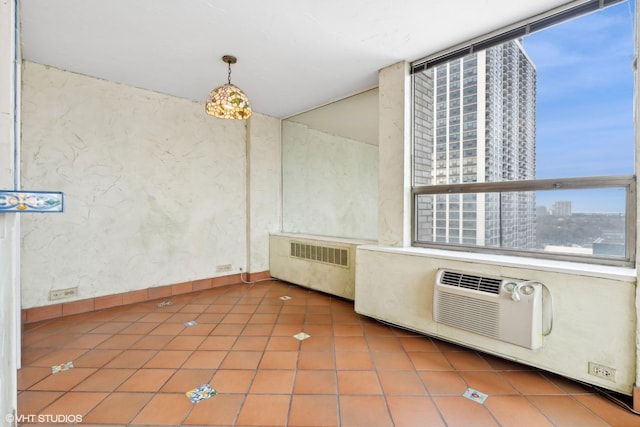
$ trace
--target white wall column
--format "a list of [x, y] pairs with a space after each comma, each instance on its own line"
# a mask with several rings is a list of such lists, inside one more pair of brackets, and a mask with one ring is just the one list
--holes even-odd
[[[16, 425], [7, 422], [17, 409], [17, 374], [16, 370], [19, 366], [20, 348], [19, 252], [19, 218], [18, 214], [0, 213], [0, 277], [0, 349], [0, 422], [6, 425]], [[17, 146], [16, 103], [19, 98], [16, 92], [19, 88], [19, 69], [16, 65], [19, 60], [17, 49], [16, 32], [16, 20], [17, 2], [13, 0], [1, 0], [0, 5], [0, 189], [13, 190], [17, 184], [15, 163]]]
[[260, 114], [254, 113], [247, 123], [247, 215], [247, 259], [246, 272], [255, 273], [269, 270], [269, 233], [280, 231], [282, 214], [282, 207], [281, 174], [282, 168], [281, 157], [281, 120]]
[[385, 246], [405, 247], [411, 245], [411, 140], [410, 99], [411, 93], [409, 64], [405, 62], [400, 62], [379, 71], [379, 167], [378, 234], [379, 244]]
[[[635, 47], [634, 75], [635, 81], [634, 106], [635, 152], [635, 170], [637, 175], [640, 170], [640, 133], [639, 129], [640, 123], [640, 116], [639, 101], [640, 75], [638, 72], [638, 46], [640, 46], [640, 31], [636, 24], [635, 31]], [[636, 411], [640, 411], [640, 292], [638, 292], [638, 285], [636, 285], [636, 375], [635, 386], [633, 396], [633, 406]], [[636, 231], [640, 229], [640, 184], [636, 179]], [[640, 283], [640, 269], [637, 268], [640, 264], [640, 238], [636, 237], [636, 271], [639, 273], [637, 283]], [[635, 20], [637, 24], [640, 12], [637, 7], [638, 3], [637, 1], [635, 11], [636, 15]]]

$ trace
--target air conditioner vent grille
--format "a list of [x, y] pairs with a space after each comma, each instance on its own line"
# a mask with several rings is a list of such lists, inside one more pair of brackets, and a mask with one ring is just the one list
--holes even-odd
[[290, 242], [290, 256], [296, 258], [336, 265], [343, 267], [349, 267], [349, 249], [344, 248], [314, 245], [298, 242]]
[[441, 283], [450, 286], [473, 290], [496, 295], [500, 293], [501, 279], [485, 277], [456, 272], [450, 271], [444, 271], [441, 278]]
[[498, 303], [494, 301], [486, 301], [468, 296], [444, 293], [439, 293], [437, 297], [439, 305], [445, 309], [436, 312], [436, 321], [483, 335], [494, 338], [499, 338], [500, 311]]

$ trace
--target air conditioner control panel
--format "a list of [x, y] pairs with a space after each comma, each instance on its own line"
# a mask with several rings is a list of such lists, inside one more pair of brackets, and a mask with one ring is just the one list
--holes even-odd
[[534, 284], [530, 282], [523, 282], [505, 281], [502, 285], [503, 291], [511, 295], [511, 299], [514, 301], [520, 301], [521, 296], [529, 296], [533, 295], [536, 289]]

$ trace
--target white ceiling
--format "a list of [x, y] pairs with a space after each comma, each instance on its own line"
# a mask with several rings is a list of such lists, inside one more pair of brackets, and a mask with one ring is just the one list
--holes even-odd
[[281, 119], [376, 86], [378, 70], [401, 60], [412, 61], [566, 3], [569, 0], [514, 1], [510, 0], [297, 0], [20, 0], [22, 55], [25, 60], [133, 86], [203, 102], [210, 91], [227, 80], [226, 64], [221, 61], [222, 54], [232, 54], [238, 57], [238, 63], [232, 67], [232, 82], [243, 89], [250, 98], [254, 110]]

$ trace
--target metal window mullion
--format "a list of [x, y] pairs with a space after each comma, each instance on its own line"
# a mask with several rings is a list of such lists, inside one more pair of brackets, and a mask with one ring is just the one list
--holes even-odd
[[548, 179], [475, 183], [457, 184], [433, 185], [414, 186], [413, 191], [413, 195], [426, 194], [474, 193], [527, 191], [550, 190], [587, 189], [605, 188], [630, 187], [635, 181], [635, 175], [620, 175], [616, 176], [584, 177], [578, 178]]
[[636, 202], [637, 192], [636, 185], [630, 184], [627, 188], [626, 194], [625, 231], [625, 239], [626, 257], [631, 262], [635, 262], [636, 255], [637, 235], [637, 231], [636, 227], [637, 221], [637, 209]]
[[498, 193], [499, 210], [498, 214], [499, 228], [499, 240], [500, 248], [503, 248], [503, 233], [502, 202], [502, 192]]
[[[521, 191], [605, 188], [624, 188], [626, 193], [625, 232], [625, 259], [593, 256], [589, 257], [582, 257], [559, 253], [554, 254], [555, 259], [571, 261], [598, 260], [604, 264], [611, 265], [628, 266], [634, 264], [636, 253], [636, 210], [636, 177], [632, 175], [619, 176], [579, 178], [561, 180], [515, 181], [506, 182], [508, 188], [504, 187], [505, 182], [467, 184], [460, 186], [425, 186], [413, 190], [413, 198], [417, 210], [417, 197], [422, 194], [473, 193], [498, 192], [501, 198], [502, 192]], [[502, 202], [500, 199], [500, 248], [477, 247], [460, 244], [441, 244], [418, 241], [415, 233], [413, 244], [417, 246], [445, 249], [464, 250], [470, 252], [506, 254], [547, 258], [547, 254], [536, 251], [532, 252], [509, 248], [502, 248], [502, 220], [501, 216]], [[447, 191], [433, 192], [433, 187], [437, 187], [441, 190], [450, 189]], [[564, 186], [553, 186], [549, 187], [549, 183], [560, 183]], [[466, 191], [459, 191], [462, 187]]]

